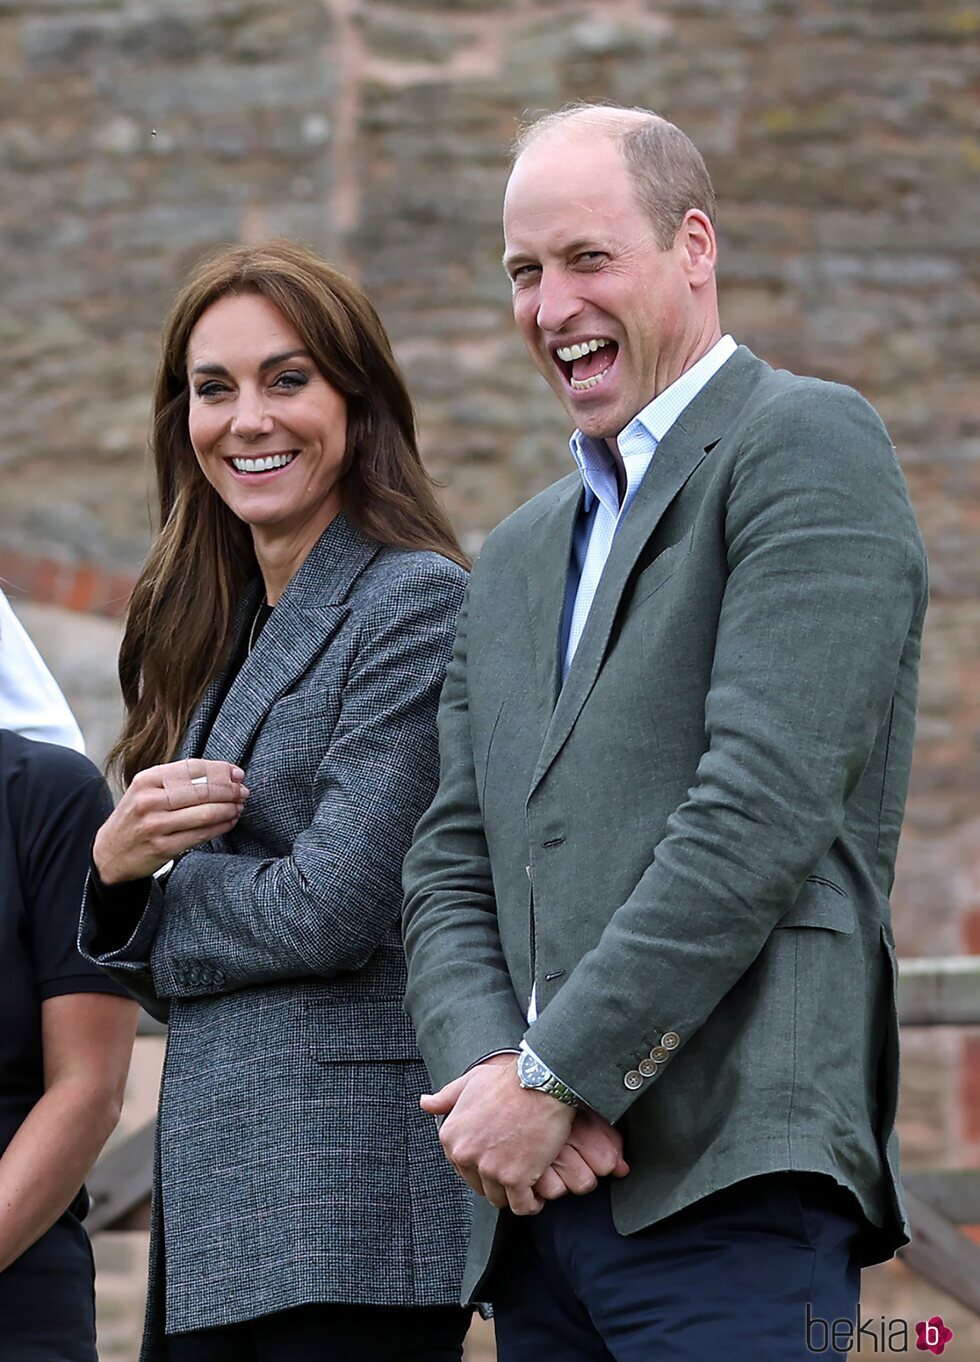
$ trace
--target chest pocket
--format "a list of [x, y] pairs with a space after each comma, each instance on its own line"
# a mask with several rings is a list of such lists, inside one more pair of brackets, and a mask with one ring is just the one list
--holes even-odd
[[659, 589], [683, 564], [690, 553], [693, 540], [693, 527], [676, 543], [666, 548], [638, 573], [634, 581], [632, 597], [632, 604], [636, 605]]

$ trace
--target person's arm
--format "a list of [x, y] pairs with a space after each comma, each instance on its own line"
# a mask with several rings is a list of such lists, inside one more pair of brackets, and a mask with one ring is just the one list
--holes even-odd
[[81, 752], [85, 750], [84, 738], [64, 696], [26, 631], [11, 608], [4, 594], [0, 590], [0, 727], [33, 739], [55, 743]]
[[516, 996], [500, 940], [496, 901], [473, 756], [467, 685], [469, 598], [460, 611], [452, 657], [448, 667], [438, 710], [440, 769], [437, 794], [418, 824], [403, 867], [404, 892], [403, 933], [408, 966], [406, 1001], [429, 1072], [437, 1088], [453, 1082], [484, 1058], [503, 1051], [517, 1051], [527, 1026], [524, 1009]]
[[[267, 859], [214, 849], [192, 851], [179, 860], [165, 885], [163, 914], [152, 953], [153, 978], [160, 997], [201, 996], [286, 978], [333, 975], [363, 967], [398, 918], [401, 861], [413, 827], [435, 788], [439, 765], [434, 732], [437, 701], [463, 588], [461, 573], [440, 563], [416, 568], [394, 580], [384, 598], [363, 615], [336, 725], [326, 740], [313, 783], [313, 815], [285, 857]], [[282, 742], [316, 742], [316, 729], [306, 723], [302, 733], [282, 732]], [[275, 731], [275, 707], [267, 721]]]
[[119, 1117], [136, 1024], [138, 1004], [123, 998], [94, 992], [50, 997], [41, 1004], [45, 1089], [0, 1158], [0, 1271], [4, 1270], [62, 1215], [78, 1192]]

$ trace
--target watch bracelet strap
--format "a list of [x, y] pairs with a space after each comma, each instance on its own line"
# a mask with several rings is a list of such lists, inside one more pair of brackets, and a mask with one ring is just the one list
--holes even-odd
[[533, 1089], [551, 1096], [565, 1104], [575, 1106], [580, 1105], [580, 1099], [576, 1093], [553, 1073], [545, 1082]]

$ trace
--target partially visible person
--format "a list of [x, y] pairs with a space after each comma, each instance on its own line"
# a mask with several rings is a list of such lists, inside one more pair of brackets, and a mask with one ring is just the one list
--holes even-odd
[[4, 966], [0, 993], [0, 1357], [5, 1362], [96, 1362], [93, 1260], [82, 1220], [89, 1202], [82, 1183], [119, 1117], [138, 1010], [120, 986], [80, 956], [76, 945], [79, 905], [95, 833], [113, 806], [105, 782], [87, 757], [0, 729], [0, 957]]
[[438, 772], [436, 706], [465, 583], [464, 559], [418, 456], [412, 407], [381, 323], [362, 291], [316, 256], [288, 241], [226, 250], [200, 269], [181, 292], [165, 329], [153, 420], [161, 528], [132, 599], [119, 666], [128, 717], [114, 756], [128, 789], [95, 841], [93, 878], [82, 920], [85, 948], [170, 1021], [159, 1131], [144, 1362], [459, 1360], [469, 1313], [458, 1305], [469, 1204], [418, 1104], [426, 1076], [403, 1006], [405, 964], [399, 929], [401, 863], [415, 823], [434, 793]]
[[5, 594], [0, 589], [0, 728], [20, 733], [27, 737], [58, 744], [81, 752], [85, 750], [84, 738], [65, 698], [30, 637], [11, 608]]

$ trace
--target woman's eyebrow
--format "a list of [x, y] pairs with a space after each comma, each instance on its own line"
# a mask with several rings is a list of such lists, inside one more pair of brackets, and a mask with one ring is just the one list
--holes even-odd
[[[306, 348], [298, 348], [293, 350], [268, 357], [259, 364], [259, 371], [263, 372], [289, 359], [299, 357], [312, 358]], [[191, 373], [196, 374], [222, 376], [229, 376], [229, 370], [221, 364], [210, 362], [202, 362], [195, 365]]]

